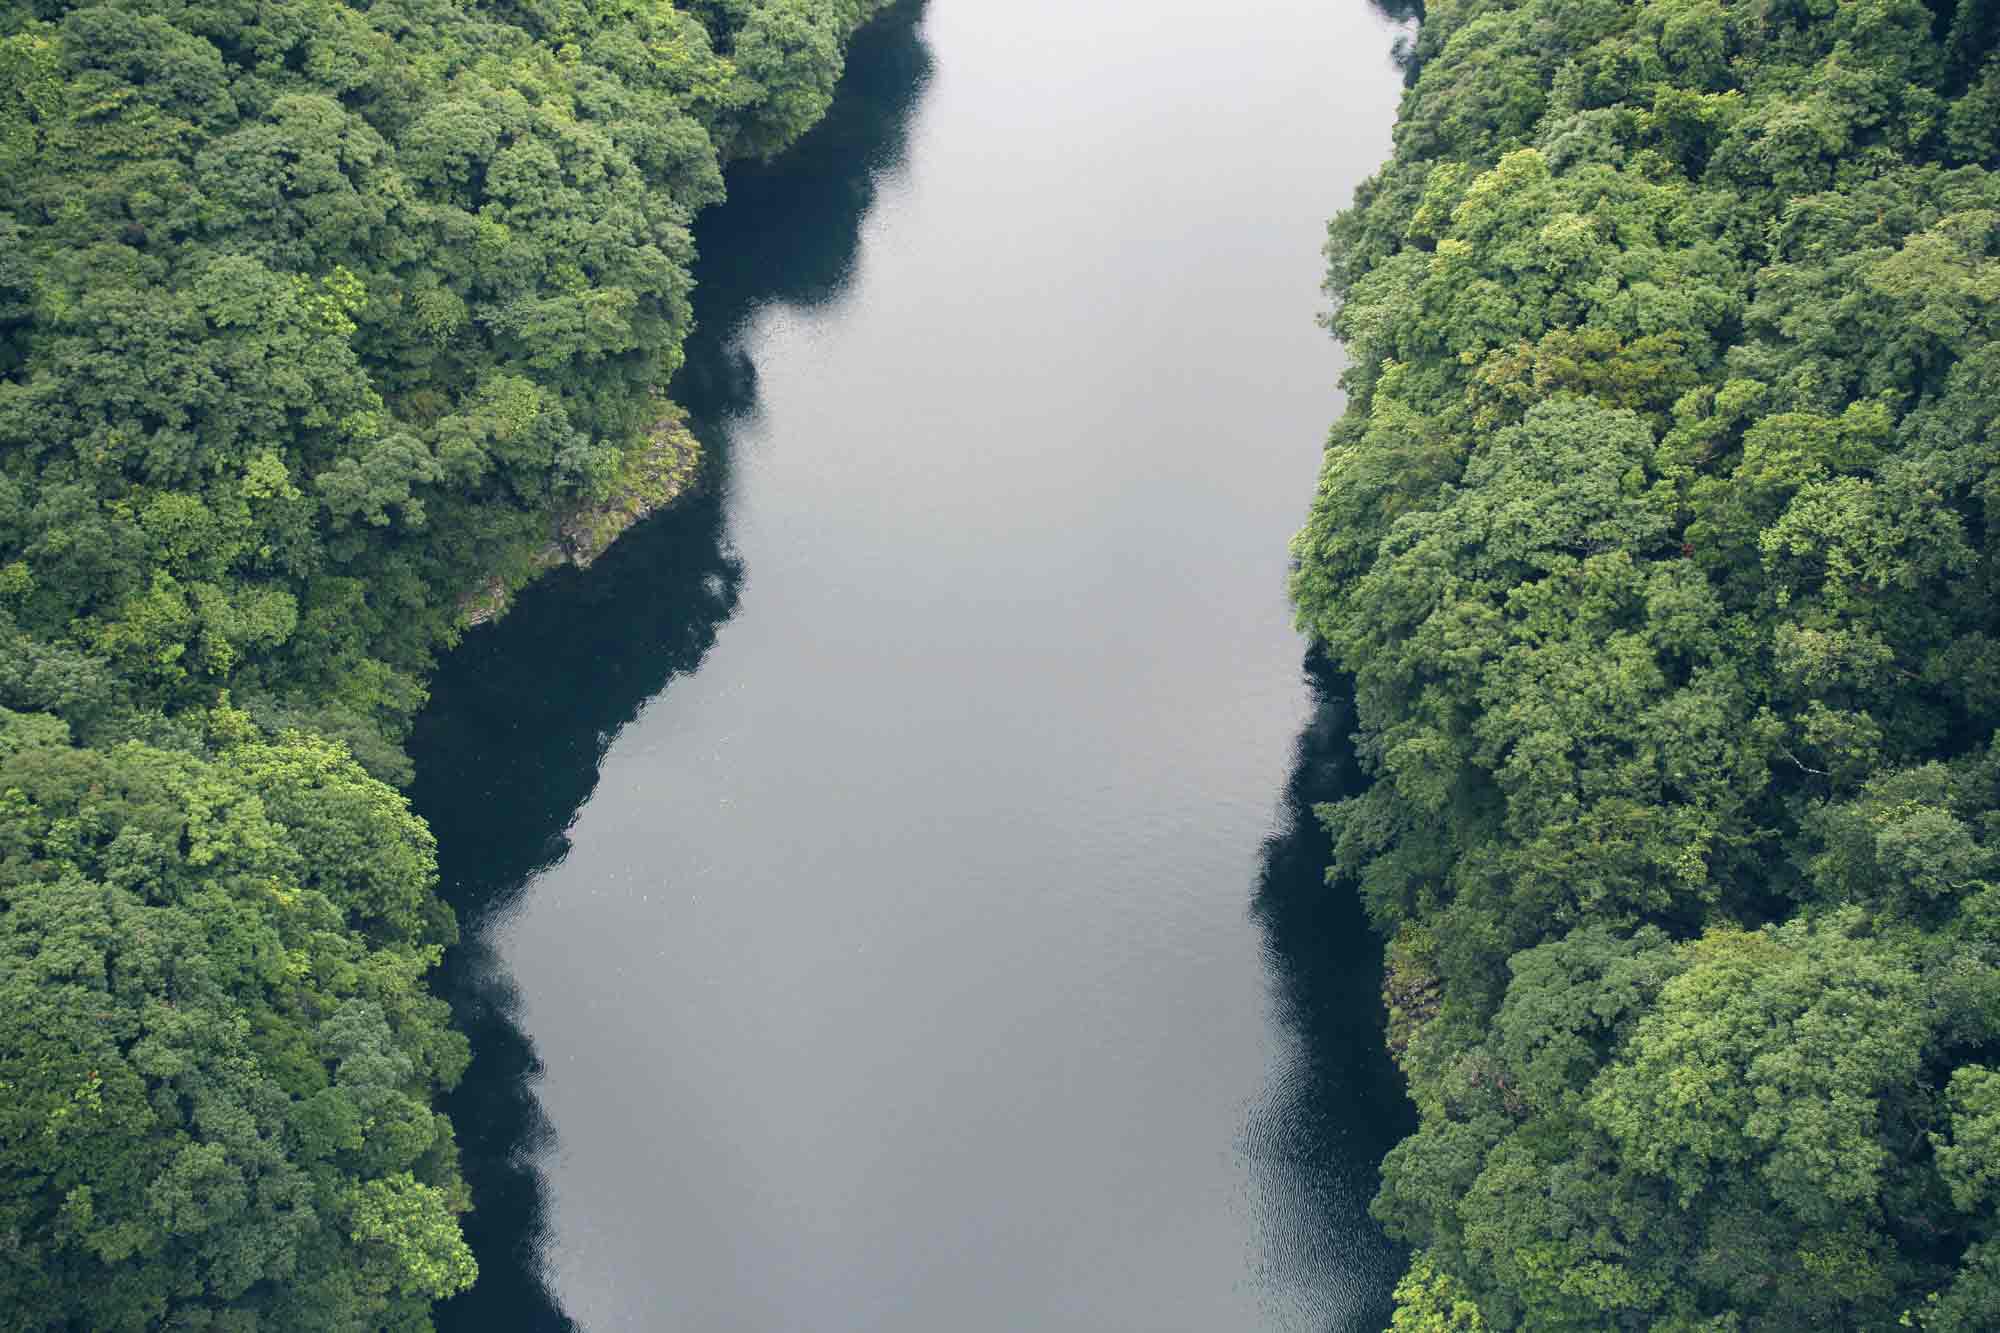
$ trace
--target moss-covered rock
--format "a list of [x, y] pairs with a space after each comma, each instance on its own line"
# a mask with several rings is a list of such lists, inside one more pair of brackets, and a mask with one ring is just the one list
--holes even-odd
[[547, 569], [566, 564], [587, 569], [635, 524], [672, 503], [692, 486], [699, 473], [701, 448], [678, 406], [668, 403], [664, 414], [636, 447], [627, 453], [617, 476], [601, 499], [569, 505], [554, 514], [549, 540], [512, 571], [495, 572], [459, 599], [460, 626], [467, 630], [503, 617], [517, 592]]

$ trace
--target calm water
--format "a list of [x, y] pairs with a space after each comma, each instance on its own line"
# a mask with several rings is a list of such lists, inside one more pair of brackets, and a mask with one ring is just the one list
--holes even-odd
[[731, 203], [703, 222], [699, 336], [679, 388], [712, 455], [705, 490], [631, 535], [592, 571], [553, 576], [447, 662], [417, 736], [418, 787], [467, 936], [442, 980], [478, 1055], [452, 1106], [474, 1191], [481, 1284], [442, 1313], [446, 1329], [858, 1331], [1378, 1329], [1399, 1258], [1365, 1216], [1379, 1154], [1406, 1126], [1400, 1091], [1380, 1051], [1379, 955], [1349, 897], [1319, 886], [1325, 847], [1305, 811], [1353, 784], [1342, 693], [1304, 669], [1283, 596], [1286, 539], [1303, 517], [1335, 393], [1338, 351], [1314, 325], [1323, 223], [1384, 154], [1398, 86], [1389, 23], [1357, 0], [940, 0], [903, 6], [860, 38], [833, 118], [784, 163], [733, 177]]

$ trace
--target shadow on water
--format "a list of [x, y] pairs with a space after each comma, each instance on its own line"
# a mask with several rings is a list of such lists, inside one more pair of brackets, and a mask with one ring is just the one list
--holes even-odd
[[1370, 5], [1385, 17], [1402, 26], [1404, 30], [1395, 41], [1392, 54], [1397, 66], [1403, 70], [1405, 86], [1413, 86], [1421, 72], [1422, 60], [1417, 40], [1425, 14], [1425, 0], [1369, 0]]
[[1379, 1165], [1387, 1149], [1416, 1126], [1402, 1082], [1384, 1047], [1385, 1012], [1379, 992], [1383, 951], [1351, 886], [1325, 882], [1332, 844], [1313, 807], [1360, 792], [1368, 784], [1355, 759], [1351, 738], [1355, 725], [1349, 683], [1314, 656], [1304, 668], [1314, 707], [1296, 746], [1281, 830], [1265, 844], [1252, 910], [1261, 927], [1277, 1012], [1291, 1046], [1250, 1123], [1247, 1147], [1256, 1167], [1264, 1201], [1265, 1283], [1283, 1326], [1361, 1333], [1386, 1326], [1392, 1289], [1407, 1256], [1384, 1236], [1366, 1210], [1379, 1185]]
[[[1368, 1213], [1387, 1151], [1417, 1127], [1402, 1077], [1385, 1050], [1386, 1013], [1380, 992], [1383, 951], [1351, 884], [1327, 882], [1333, 845], [1314, 807], [1360, 793], [1369, 785], [1351, 744], [1355, 723], [1351, 683], [1315, 651], [1302, 666], [1313, 708], [1295, 747], [1281, 828], [1265, 845], [1252, 910], [1260, 926], [1277, 1016], [1290, 1044], [1245, 1134], [1263, 1198], [1264, 1285], [1275, 1322], [1334, 1333], [1376, 1333], [1391, 1317], [1393, 1287], [1407, 1264], [1407, 1251], [1386, 1236]], [[1407, 87], [1416, 84], [1424, 59], [1419, 44], [1426, 0], [1367, 0], [1372, 8], [1401, 27], [1391, 52]]]
[[418, 768], [411, 798], [438, 836], [443, 892], [459, 915], [464, 942], [449, 954], [437, 982], [474, 1050], [473, 1066], [445, 1106], [455, 1125], [475, 1206], [465, 1226], [482, 1271], [474, 1290], [438, 1309], [439, 1329], [556, 1332], [574, 1327], [546, 1283], [541, 1262], [548, 1200], [537, 1162], [552, 1144], [536, 1090], [542, 1062], [517, 1022], [518, 995], [495, 950], [497, 930], [540, 872], [564, 859], [571, 821], [596, 785], [600, 764], [615, 734], [676, 677], [695, 671], [737, 606], [745, 571], [729, 540], [730, 421], [755, 410], [755, 375], [740, 338], [755, 311], [772, 304], [813, 307], [838, 300], [853, 275], [863, 221], [881, 180], [902, 163], [910, 118], [929, 73], [930, 58], [918, 30], [925, 0], [902, 0], [855, 37], [840, 95], [823, 123], [778, 164], [732, 169], [729, 202], [705, 215], [697, 230], [698, 330], [674, 388], [707, 452], [703, 485], [667, 513], [632, 530], [590, 571], [558, 570], [526, 592], [503, 622], [472, 634], [442, 665], [410, 745]]

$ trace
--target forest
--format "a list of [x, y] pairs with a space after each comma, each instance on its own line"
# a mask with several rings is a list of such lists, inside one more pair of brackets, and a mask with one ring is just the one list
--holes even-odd
[[1328, 288], [1350, 365], [1308, 524], [1294, 543], [1299, 622], [1353, 680], [1367, 792], [1320, 809], [1336, 843], [1330, 883], [1360, 894], [1387, 944], [1388, 1038], [1421, 1122], [1387, 1158], [1374, 1213], [1414, 1254], [1397, 1296], [1395, 1331], [1980, 1329], [2000, 1323], [2000, 371], [2000, 3], [1972, 0], [1431, 0], [1414, 43], [1390, 160], [1330, 227]]
[[722, 166], [783, 150], [826, 111], [850, 35], [881, 0], [35, 0], [0, 10], [0, 1037], [0, 1326], [8, 1329], [417, 1330], [477, 1273], [457, 1218], [469, 1206], [450, 1127], [433, 1102], [465, 1070], [469, 1051], [425, 981], [456, 929], [436, 890], [435, 842], [398, 789], [412, 774], [401, 747], [436, 655], [551, 562], [583, 559], [686, 478], [695, 448], [666, 392], [690, 327], [691, 219], [723, 196]]

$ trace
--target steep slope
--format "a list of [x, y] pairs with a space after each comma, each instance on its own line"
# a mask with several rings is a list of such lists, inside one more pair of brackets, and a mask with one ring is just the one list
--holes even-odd
[[1329, 286], [1352, 364], [1310, 521], [1295, 543], [1300, 621], [1353, 678], [1370, 792], [1322, 811], [1339, 844], [1331, 876], [1357, 888], [1391, 943], [1392, 1038], [1423, 1123], [1388, 1159], [1377, 1215], [1419, 1249], [1399, 1328], [1640, 1329], [1985, 1328], [2000, 1320], [1994, 1145], [2000, 1026], [2000, 745], [2000, 523], [1993, 506], [2000, 417], [2000, 11], [1986, 0], [1445, 1], [1428, 6], [1390, 161], [1331, 228]]
[[723, 196], [722, 163], [781, 151], [828, 107], [848, 38], [878, 0], [521, 0], [167, 0], [41, 1], [0, 13], [0, 863], [0, 1328], [415, 1329], [475, 1272], [456, 1217], [467, 1205], [449, 1125], [430, 1104], [465, 1068], [467, 1050], [423, 982], [456, 929], [437, 897], [433, 839], [392, 786], [410, 774], [399, 746], [434, 658], [472, 617], [557, 558], [584, 560], [685, 482], [690, 444], [664, 391], [690, 326], [691, 217]]

